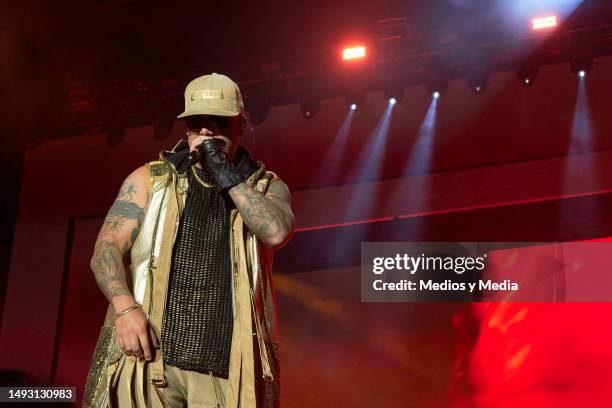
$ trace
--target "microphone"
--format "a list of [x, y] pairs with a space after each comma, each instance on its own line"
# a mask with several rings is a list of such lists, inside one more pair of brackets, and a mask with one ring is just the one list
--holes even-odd
[[[192, 151], [187, 158], [187, 162], [188, 166], [194, 165], [200, 161], [203, 157], [202, 144], [201, 144], [196, 147], [196, 150]], [[223, 128], [222, 124], [213, 121], [207, 125], [211, 128], [213, 137], [220, 134], [221, 129]], [[224, 144], [225, 142], [223, 140], [219, 140]]]
[[201, 160], [202, 156], [201, 145], [198, 145], [196, 149], [196, 150], [190, 152], [187, 158], [187, 165], [190, 166], [194, 165]]
[[[203, 146], [204, 140], [202, 143], [197, 146], [195, 150], [190, 152], [187, 158], [187, 162], [188, 166], [190, 166], [194, 165], [200, 161], [201, 161], [204, 155]], [[225, 145], [225, 141], [221, 139], [217, 138], [216, 140], [221, 144], [221, 147]], [[205, 140], [209, 140], [211, 139], [207, 139]]]

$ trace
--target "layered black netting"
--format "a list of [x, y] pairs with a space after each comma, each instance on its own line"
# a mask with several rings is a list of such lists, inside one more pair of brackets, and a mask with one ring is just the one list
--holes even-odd
[[[233, 327], [231, 281], [231, 261], [229, 237], [229, 219], [231, 207], [230, 201], [212, 188], [202, 186], [189, 169], [188, 174], [189, 188], [173, 252], [170, 278], [162, 330], [162, 342], [164, 363], [183, 369], [205, 372], [211, 371], [227, 378], [229, 369], [229, 360]], [[197, 169], [199, 178], [212, 185], [212, 180], [204, 171]]]

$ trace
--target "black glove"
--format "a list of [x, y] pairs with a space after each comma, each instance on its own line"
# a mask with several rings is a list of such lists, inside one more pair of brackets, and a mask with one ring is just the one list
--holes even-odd
[[215, 184], [216, 190], [220, 192], [224, 191], [244, 181], [245, 177], [237, 171], [234, 165], [227, 161], [226, 153], [222, 150], [226, 143], [221, 139], [217, 138], [205, 139], [198, 147], [201, 151], [201, 162], [204, 168], [213, 179]]

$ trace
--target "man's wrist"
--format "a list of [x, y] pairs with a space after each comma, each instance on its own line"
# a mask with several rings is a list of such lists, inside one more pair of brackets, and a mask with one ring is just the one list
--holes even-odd
[[213, 170], [212, 175], [215, 181], [215, 184], [219, 192], [223, 191], [227, 191], [244, 181], [244, 179], [235, 169], [231, 164], [227, 163], [223, 168], [218, 168]]
[[118, 313], [123, 310], [137, 303], [132, 295], [119, 295], [112, 298], [112, 305], [115, 312], [116, 313]]
[[122, 316], [132, 311], [140, 308], [140, 305], [139, 305], [135, 303], [135, 304], [126, 308], [115, 314], [114, 318], [117, 319]]
[[245, 186], [249, 187], [248, 186], [245, 181], [243, 181], [227, 189], [228, 193], [232, 199], [233, 198], [234, 198], [236, 194], [240, 194], [239, 193], [244, 187]]

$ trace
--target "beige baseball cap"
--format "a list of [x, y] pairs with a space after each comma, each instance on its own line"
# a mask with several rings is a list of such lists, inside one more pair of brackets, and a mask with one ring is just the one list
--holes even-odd
[[228, 77], [217, 73], [212, 73], [195, 79], [187, 85], [184, 96], [185, 100], [185, 111], [176, 118], [181, 118], [193, 115], [201, 115], [236, 116], [244, 112], [244, 106], [240, 90], [237, 84]]

